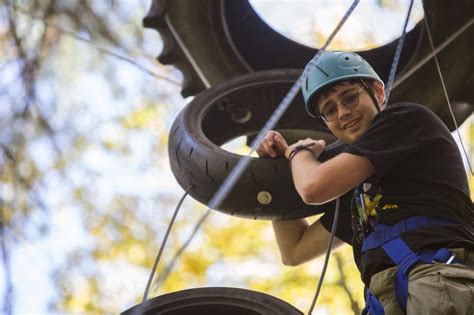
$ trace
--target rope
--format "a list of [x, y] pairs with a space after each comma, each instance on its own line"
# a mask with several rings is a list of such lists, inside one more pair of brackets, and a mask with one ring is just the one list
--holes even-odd
[[179, 46], [191, 65], [203, 84], [206, 88], [207, 89], [211, 87], [211, 84], [198, 64], [194, 58], [191, 53], [187, 48], [184, 42], [179, 35], [179, 34], [174, 27], [168, 14], [166, 13], [164, 17], [169, 30], [172, 34]]
[[205, 221], [210, 215], [212, 213], [210, 209], [208, 209], [201, 217], [198, 221], [189, 237], [177, 251], [174, 256], [171, 260], [170, 262], [164, 269], [156, 281], [156, 287], [160, 287], [161, 285], [166, 279], [173, 268], [178, 259], [184, 252], [184, 251], [189, 245], [195, 236], [198, 231]]
[[[300, 77], [295, 82], [287, 94], [280, 103], [251, 145], [251, 152], [246, 156], [242, 157], [209, 202], [209, 209], [214, 209], [218, 208], [229, 193], [250, 163], [252, 154], [264, 138], [267, 132], [273, 128], [284, 113], [298, 92], [302, 84], [310, 72], [315, 66], [316, 62], [322, 53], [328, 46], [357, 6], [360, 0], [354, 0], [352, 4], [336, 27], [330, 35], [324, 45], [310, 61]], [[309, 313], [311, 313], [314, 307], [320, 292], [330, 256], [330, 254], [336, 229], [337, 219], [339, 212], [339, 200], [337, 198], [336, 205], [335, 217], [326, 255], [325, 262], [315, 295]]]
[[449, 45], [453, 41], [467, 30], [471, 26], [474, 24], [474, 18], [472, 18], [462, 26], [448, 38], [443, 42], [435, 49], [407, 71], [400, 75], [395, 81], [392, 87], [393, 90], [397, 87], [414, 73], [432, 58]]
[[325, 275], [327, 269], [332, 248], [337, 226], [339, 216], [340, 204], [340, 200], [339, 197], [336, 201], [335, 213], [331, 230], [330, 240], [329, 238], [328, 246], [324, 263], [321, 273], [321, 274], [317, 287], [312, 303], [308, 312], [308, 314], [312, 314], [312, 312], [315, 306], [320, 293]]
[[[294, 84], [279, 105], [251, 145], [251, 152], [246, 156], [240, 159], [238, 163], [213, 197], [209, 203], [207, 211], [196, 226], [191, 236], [186, 243], [177, 253], [170, 266], [173, 266], [175, 260], [183, 252], [185, 248], [190, 242], [201, 225], [209, 215], [210, 209], [219, 207], [222, 202], [227, 196], [250, 162], [251, 155], [256, 149], [268, 131], [274, 127], [299, 91], [302, 84], [320, 56], [330, 43], [354, 10], [360, 0], [355, 0], [331, 34], [324, 45], [312, 59], [303, 73]], [[160, 249], [149, 277], [143, 298], [142, 303], [147, 300], [149, 290], [158, 264], [163, 252], [171, 228], [179, 210], [179, 207], [192, 186], [189, 186], [179, 203], [171, 220], [167, 232], [166, 232]], [[335, 232], [335, 228], [333, 228], [332, 235], [330, 239], [330, 244], [326, 260], [328, 260]], [[338, 216], [338, 208], [339, 200], [337, 200], [336, 207], [336, 212]], [[319, 291], [322, 283], [321, 283], [315, 299], [319, 295]], [[327, 262], [323, 272], [323, 276], [327, 267]], [[337, 218], [334, 222], [337, 223]]]
[[[438, 59], [436, 54], [435, 53], [434, 58], [435, 62], [442, 86], [445, 97], [448, 105], [449, 111], [453, 120], [456, 130], [458, 136], [469, 167], [471, 174], [474, 174], [473, 171], [470, 161], [465, 148], [454, 113], [452, 107], [448, 94], [445, 84], [443, 75], [442, 74]], [[434, 46], [431, 33], [430, 30], [427, 19], [425, 14], [425, 17], [424, 21], [428, 36], [431, 47], [434, 52]]]
[[386, 97], [385, 100], [385, 105], [387, 105], [389, 98], [394, 79], [399, 61], [406, 34], [406, 30], [414, 1], [412, 0], [411, 0], [410, 4], [405, 21], [402, 33], [398, 41], [397, 46], [392, 64], [387, 83], [385, 90]]
[[311, 60], [303, 73], [292, 86], [287, 94], [283, 99], [251, 145], [251, 152], [246, 156], [242, 157], [209, 202], [209, 209], [217, 209], [228, 195], [249, 164], [252, 158], [251, 155], [262, 141], [264, 138], [266, 133], [274, 127], [299, 91], [300, 87], [310, 71], [314, 68], [315, 63], [319, 58], [322, 53], [330, 43], [356, 7], [360, 0], [354, 0], [352, 4], [345, 14], [342, 19], [333, 31], [322, 48], [318, 52]]
[[155, 261], [147, 283], [142, 301], [142, 303], [146, 301], [147, 299], [150, 287], [159, 262], [161, 258], [166, 243], [177, 215], [182, 204], [189, 191], [191, 190], [193, 186], [191, 184], [186, 190], [185, 192], [179, 201], [176, 208], [174, 213], [170, 221], [169, 225], [165, 234], [163, 238], [162, 243]]

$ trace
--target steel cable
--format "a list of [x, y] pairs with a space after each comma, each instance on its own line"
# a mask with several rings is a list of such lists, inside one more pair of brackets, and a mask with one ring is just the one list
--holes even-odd
[[300, 87], [310, 71], [314, 68], [316, 62], [322, 53], [328, 46], [349, 17], [359, 2], [361, 0], [354, 0], [352, 4], [336, 27], [330, 35], [324, 45], [310, 61], [300, 77], [296, 81], [285, 96], [252, 143], [250, 152], [247, 156], [243, 156], [232, 170], [218, 190], [211, 199], [208, 205], [209, 209], [217, 209], [228, 195], [250, 163], [252, 158], [251, 155], [257, 148], [265, 137], [266, 133], [274, 127], [286, 110], [299, 91]]
[[163, 270], [159, 276], [156, 281], [156, 287], [159, 287], [166, 279], [171, 272], [174, 266], [178, 260], [180, 256], [184, 253], [185, 249], [189, 246], [193, 239], [196, 235], [200, 228], [210, 215], [211, 215], [212, 211], [208, 209], [201, 217], [198, 221], [196, 225], [194, 226], [193, 230], [189, 236], [179, 249], [175, 252], [174, 256]]
[[[314, 68], [314, 65], [322, 53], [332, 41], [335, 36], [349, 17], [359, 2], [361, 0], [354, 0], [352, 4], [331, 34], [324, 45], [312, 59], [303, 73], [296, 81], [267, 122], [251, 145], [251, 152], [246, 156], [240, 159], [238, 163], [213, 197], [209, 203], [208, 211], [219, 207], [222, 202], [227, 196], [250, 162], [251, 155], [256, 149], [268, 131], [274, 127], [299, 91], [300, 87], [310, 71]], [[186, 191], [179, 203], [171, 220], [163, 240], [149, 278], [147, 284], [143, 298], [142, 303], [147, 300], [149, 290], [158, 264], [160, 260], [172, 226], [179, 210], [180, 205], [191, 188], [191, 185]], [[203, 222], [207, 216], [205, 216]]]
[[[251, 152], [246, 156], [242, 157], [209, 202], [209, 209], [217, 209], [228, 195], [242, 174], [251, 162], [251, 155], [257, 148], [264, 138], [267, 132], [273, 128], [284, 113], [298, 92], [303, 82], [314, 67], [316, 62], [322, 53], [328, 46], [352, 13], [358, 4], [360, 0], [354, 0], [352, 4], [346, 12], [341, 20], [330, 35], [324, 45], [310, 61], [300, 77], [296, 81], [290, 89], [259, 133], [251, 145]], [[334, 222], [323, 268], [315, 295], [313, 299], [310, 311], [311, 312], [315, 305], [321, 289], [324, 277], [328, 264], [333, 241], [336, 229], [337, 219], [339, 212], [339, 198], [336, 202], [336, 206]]]
[[163, 238], [158, 254], [156, 258], [146, 286], [142, 301], [144, 303], [147, 299], [150, 287], [159, 262], [163, 253], [164, 249], [165, 246], [173, 225], [178, 213], [181, 206], [185, 198], [186, 197], [193, 186], [191, 184], [186, 190], [185, 192], [179, 201], [172, 217], [169, 224], [166, 232]]
[[401, 35], [398, 41], [397, 46], [394, 57], [389, 75], [385, 89], [385, 94], [386, 96], [385, 101], [385, 105], [387, 105], [395, 76], [402, 50], [406, 34], [406, 30], [414, 1], [412, 0], [411, 0], [404, 24], [403, 30]]
[[392, 86], [392, 90], [396, 88], [407, 79], [412, 75], [432, 58], [443, 50], [457, 38], [461, 35], [474, 24], [474, 18], [472, 18], [453, 33], [445, 40], [435, 48], [432, 52], [428, 54], [418, 62], [414, 65], [398, 76], [395, 80]]
[[[457, 134], [459, 138], [464, 155], [465, 154], [466, 158], [471, 174], [474, 175], [472, 167], [470, 161], [469, 157], [467, 154], [459, 129], [452, 107], [450, 100], [444, 80], [437, 56], [435, 53], [434, 58], [435, 62], [442, 86], [449, 110], [455, 126]], [[424, 19], [430, 45], [433, 51], [435, 50], [431, 33], [425, 14], [425, 19]]]
[[316, 291], [311, 305], [308, 311], [309, 315], [311, 314], [315, 306], [321, 290], [325, 274], [327, 269], [332, 248], [338, 222], [340, 207], [340, 201], [339, 197], [336, 201], [336, 203], [334, 217], [327, 249], [325, 259], [321, 273], [320, 279], [319, 279]]

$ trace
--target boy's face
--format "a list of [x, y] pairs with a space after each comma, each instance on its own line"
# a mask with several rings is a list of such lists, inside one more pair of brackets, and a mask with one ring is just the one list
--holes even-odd
[[[336, 110], [336, 113], [331, 121], [326, 121], [326, 125], [335, 136], [342, 141], [348, 144], [354, 143], [358, 139], [367, 131], [375, 116], [378, 112], [373, 102], [366, 89], [362, 87], [361, 83], [352, 84], [345, 82], [334, 87], [334, 91], [325, 96], [321, 96], [318, 101], [318, 108], [320, 113], [329, 112]], [[383, 85], [379, 82], [373, 82], [376, 97], [380, 103], [383, 103], [384, 95]], [[347, 103], [347, 97], [353, 102], [359, 102], [352, 108], [350, 109], [340, 103]], [[384, 108], [380, 105], [381, 110]], [[359, 99], [351, 99], [355, 97]]]

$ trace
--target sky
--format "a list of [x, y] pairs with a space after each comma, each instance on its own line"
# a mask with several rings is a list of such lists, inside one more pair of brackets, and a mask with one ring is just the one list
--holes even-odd
[[[276, 30], [288, 37], [303, 44], [314, 47], [314, 39], [311, 35], [311, 29], [316, 29], [328, 37], [336, 24], [354, 1], [344, 0], [333, 1], [329, 0], [315, 1], [283, 1], [261, 0], [251, 0], [250, 3], [265, 21]], [[402, 31], [410, 0], [393, 1], [393, 7], [382, 7], [375, 5], [376, 1], [368, 0], [361, 0], [351, 15], [337, 35], [337, 39], [343, 39], [348, 50], [363, 50], [369, 48], [365, 42], [367, 37], [376, 44], [382, 45], [399, 37]], [[416, 0], [414, 2], [407, 30], [411, 30], [422, 17], [423, 13], [421, 0]]]

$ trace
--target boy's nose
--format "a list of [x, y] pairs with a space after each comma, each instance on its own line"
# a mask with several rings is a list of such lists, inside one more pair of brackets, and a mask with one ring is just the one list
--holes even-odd
[[353, 109], [348, 109], [347, 107], [342, 105], [338, 105], [338, 119], [344, 118], [345, 117], [351, 114], [352, 110]]

